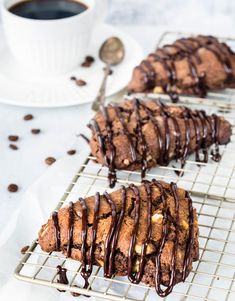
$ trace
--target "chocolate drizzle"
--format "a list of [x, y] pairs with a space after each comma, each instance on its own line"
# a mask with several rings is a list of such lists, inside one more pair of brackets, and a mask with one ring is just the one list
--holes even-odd
[[[225, 43], [221, 43], [215, 38], [211, 36], [205, 36], [199, 35], [198, 37], [190, 38], [182, 38], [177, 40], [172, 44], [165, 45], [161, 48], [156, 49], [156, 52], [150, 54], [147, 60], [143, 60], [137, 68], [141, 73], [145, 91], [150, 91], [156, 87], [161, 87], [164, 92], [170, 96], [172, 102], [176, 102], [179, 100], [178, 95], [178, 91], [191, 89], [194, 94], [205, 98], [209, 89], [206, 83], [206, 75], [204, 72], [200, 72], [198, 66], [203, 63], [201, 58], [199, 49], [203, 48], [213, 53], [216, 58], [223, 67], [226, 77], [225, 84], [234, 83], [235, 79], [231, 62], [229, 55], [234, 54], [231, 50]], [[188, 65], [190, 76], [193, 80], [191, 85], [182, 88], [182, 84], [177, 78], [177, 74], [175, 64], [176, 63], [181, 60], [186, 60]], [[157, 71], [158, 70], [155, 66], [155, 62], [160, 63], [167, 76], [167, 80], [159, 78]]]
[[[59, 265], [57, 267], [57, 274], [59, 277], [59, 279], [57, 281], [58, 283], [67, 285], [69, 282], [67, 276], [67, 269], [62, 267], [63, 266]], [[58, 289], [58, 291], [62, 292], [66, 292], [63, 290]]]
[[137, 139], [139, 140], [139, 144], [142, 150], [141, 163], [141, 178], [143, 179], [145, 176], [148, 164], [147, 163], [147, 146], [142, 130], [142, 120], [140, 116], [140, 109], [139, 111], [140, 106], [140, 102], [138, 99], [134, 99], [134, 108], [136, 119], [136, 129]]
[[[162, 205], [162, 233], [160, 239], [156, 245], [156, 255], [155, 260], [156, 268], [155, 283], [156, 291], [161, 297], [165, 297], [170, 293], [177, 282], [185, 280], [190, 270], [195, 235], [194, 232], [194, 214], [191, 199], [187, 191], [185, 197], [188, 201], [188, 232], [185, 248], [182, 272], [176, 271], [177, 255], [178, 254], [180, 225], [179, 214], [179, 200], [176, 183], [171, 183], [169, 188], [167, 189], [158, 181], [154, 179], [151, 181], [143, 181], [142, 188], [145, 192], [146, 198], [142, 198], [140, 188], [132, 184], [127, 188], [122, 186], [120, 192], [121, 201], [120, 208], [120, 212], [117, 211], [116, 205], [109, 194], [106, 191], [102, 197], [109, 205], [111, 212], [111, 224], [104, 243], [104, 277], [110, 278], [115, 275], [115, 258], [117, 243], [121, 227], [125, 216], [128, 212], [126, 207], [127, 197], [127, 191], [134, 201], [134, 217], [127, 259], [127, 275], [130, 282], [137, 284], [142, 280], [147, 257], [147, 247], [151, 242], [153, 205], [156, 200], [153, 196], [153, 190], [158, 189], [159, 193], [157, 202]], [[100, 193], [96, 193], [95, 200], [92, 225], [88, 225], [88, 208], [85, 199], [81, 198], [79, 200], [82, 212], [81, 216], [82, 220], [81, 242], [81, 261], [82, 265], [81, 274], [85, 281], [84, 289], [89, 287], [89, 277], [91, 276], [95, 260], [96, 240], [99, 217], [99, 210], [101, 199]], [[171, 269], [169, 282], [164, 290], [162, 289], [161, 268], [161, 256], [165, 247], [168, 234], [168, 229], [169, 221], [174, 219], [175, 235], [171, 259]], [[135, 249], [138, 235], [141, 218], [146, 218], [147, 222], [145, 238], [142, 243], [140, 255], [138, 255], [138, 268], [134, 271], [134, 266], [136, 263], [136, 253]], [[68, 209], [68, 221], [69, 227], [67, 249], [67, 257], [72, 256], [70, 251], [73, 246], [72, 236], [74, 225], [74, 204], [70, 203]], [[57, 268], [59, 277], [58, 283], [69, 284], [66, 274], [66, 269], [59, 266]], [[174, 198], [174, 215], [169, 217], [170, 212], [168, 207], [167, 198], [168, 193]], [[87, 245], [88, 226], [92, 226], [90, 246]], [[146, 202], [147, 217], [141, 215], [143, 201]], [[57, 220], [53, 218], [55, 230], [57, 233], [58, 227]]]
[[[152, 160], [158, 165], [167, 166], [172, 158], [181, 159], [181, 169], [183, 169], [188, 155], [195, 150], [195, 158], [196, 162], [208, 163], [208, 148], [211, 144], [215, 144], [215, 150], [211, 152], [212, 159], [218, 162], [221, 158], [219, 151], [219, 140], [218, 133], [220, 125], [220, 118], [216, 115], [207, 116], [204, 110], [194, 111], [182, 106], [182, 112], [178, 115], [174, 115], [168, 107], [159, 100], [152, 100], [156, 107], [151, 108], [143, 101], [135, 98], [132, 104], [134, 109], [124, 109], [118, 106], [112, 105], [108, 107], [103, 107], [100, 112], [105, 122], [105, 130], [101, 130], [97, 121], [94, 118], [89, 125], [95, 135], [98, 142], [100, 153], [104, 160], [105, 165], [108, 166], [109, 172], [108, 178], [109, 178], [110, 187], [114, 187], [116, 180], [116, 164], [117, 156], [116, 145], [113, 138], [118, 134], [114, 132], [113, 123], [110, 119], [109, 114], [112, 114], [113, 121], [120, 123], [120, 133], [127, 138], [130, 149], [131, 158], [127, 160], [126, 166], [138, 163], [141, 167], [141, 178], [144, 179], [148, 167], [154, 165], [148, 162]], [[153, 125], [155, 135], [158, 147], [158, 157], [154, 159], [151, 150], [145, 135], [145, 124], [149, 122]], [[128, 130], [128, 121], [130, 117], [134, 117], [135, 126], [133, 130], [134, 134]], [[183, 140], [180, 124], [183, 119], [185, 136]], [[196, 147], [191, 148], [191, 140], [193, 136], [196, 141]], [[176, 147], [172, 156], [172, 144]], [[202, 149], [203, 159], [200, 158], [200, 149]], [[164, 126], [158, 122], [162, 117]], [[179, 173], [182, 177], [183, 172]]]
[[56, 251], [60, 251], [61, 241], [60, 234], [60, 230], [58, 218], [58, 213], [59, 212], [55, 211], [52, 213], [52, 217], [54, 224], [55, 232], [54, 230], [55, 235], [56, 249]]
[[109, 244], [107, 243], [110, 242], [110, 247], [106, 248], [105, 251], [104, 273], [104, 277], [111, 278], [114, 274], [114, 263], [115, 253], [118, 237], [124, 217], [126, 208], [126, 190], [124, 186], [122, 186], [121, 189], [121, 201], [122, 199], [121, 206], [121, 212], [120, 212], [116, 226], [115, 225], [113, 218], [112, 220], [111, 229], [115, 226], [115, 230], [110, 230], [105, 243], [105, 246]]
[[68, 237], [67, 254], [68, 257], [72, 256], [71, 255], [71, 250], [73, 243], [73, 233], [74, 217], [73, 208], [73, 204], [71, 201], [69, 204], [69, 222]]
[[98, 221], [98, 217], [100, 202], [100, 194], [96, 192], [95, 199], [95, 205], [93, 222], [92, 227], [92, 232], [91, 245], [89, 251], [89, 255], [87, 259], [87, 255], [87, 226], [88, 222], [87, 217], [87, 207], [84, 199], [80, 198], [79, 200], [81, 204], [82, 208], [82, 243], [81, 249], [82, 257], [82, 264], [81, 275], [84, 279], [85, 281], [84, 288], [88, 288], [89, 284], [88, 280], [92, 272], [93, 268], [94, 254], [95, 248], [95, 244], [97, 232]]

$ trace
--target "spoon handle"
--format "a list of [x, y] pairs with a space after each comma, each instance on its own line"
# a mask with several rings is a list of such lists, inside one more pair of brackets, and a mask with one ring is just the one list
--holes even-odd
[[109, 75], [111, 70], [109, 65], [107, 64], [104, 69], [104, 76], [98, 93], [95, 99], [92, 104], [92, 110], [97, 111], [98, 111], [101, 105], [104, 104], [106, 88], [106, 86], [108, 75]]

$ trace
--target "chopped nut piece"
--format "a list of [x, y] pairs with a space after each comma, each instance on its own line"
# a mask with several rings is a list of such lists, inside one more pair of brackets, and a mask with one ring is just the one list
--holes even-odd
[[139, 270], [139, 260], [137, 259], [133, 265], [132, 271], [134, 272], [138, 272]]
[[181, 223], [182, 228], [186, 230], [190, 227], [189, 226], [188, 223], [184, 220], [182, 220]]
[[161, 222], [159, 221], [163, 219], [163, 215], [158, 213], [157, 213], [153, 215], [151, 219], [153, 223], [159, 222]]
[[129, 163], [130, 163], [128, 159], [125, 159], [124, 162], [125, 165], [129, 165]]
[[157, 86], [153, 89], [153, 93], [164, 93], [164, 92], [161, 86]]
[[[140, 245], [136, 245], [135, 247], [135, 251], [139, 256], [141, 254], [142, 246]], [[153, 249], [152, 245], [148, 245], [147, 247], [146, 254], [148, 254], [152, 253]]]

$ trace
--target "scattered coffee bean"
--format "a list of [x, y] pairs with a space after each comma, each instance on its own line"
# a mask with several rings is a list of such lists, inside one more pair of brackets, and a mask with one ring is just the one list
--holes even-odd
[[18, 150], [18, 146], [14, 144], [10, 144], [9, 147], [13, 150]]
[[93, 57], [89, 55], [85, 57], [85, 61], [88, 62], [93, 63], [95, 61], [94, 57]]
[[48, 157], [45, 159], [45, 163], [48, 165], [51, 165], [56, 162], [56, 159], [53, 157]]
[[9, 135], [8, 138], [8, 140], [14, 142], [18, 141], [19, 137], [16, 135]]
[[39, 129], [32, 129], [31, 132], [33, 134], [38, 134], [42, 131]]
[[87, 84], [84, 80], [78, 79], [80, 80], [76, 80], [76, 85], [82, 87], [80, 86], [85, 86]]
[[91, 65], [91, 63], [87, 61], [85, 61], [80, 65], [83, 67], [90, 67]]
[[75, 76], [71, 76], [70, 79], [70, 80], [75, 81], [76, 81], [76, 77]]
[[32, 114], [28, 114], [24, 116], [24, 120], [27, 121], [32, 120], [34, 118]]
[[67, 154], [70, 155], [74, 155], [76, 152], [76, 150], [74, 149], [67, 151]]
[[89, 55], [87, 57], [86, 55], [84, 62], [80, 65], [83, 67], [90, 67], [95, 60], [94, 57], [93, 57]]
[[8, 191], [14, 193], [18, 191], [18, 186], [15, 184], [10, 184], [8, 187]]
[[29, 248], [29, 246], [24, 246], [23, 248], [22, 246], [21, 253], [23, 256], [27, 251]]

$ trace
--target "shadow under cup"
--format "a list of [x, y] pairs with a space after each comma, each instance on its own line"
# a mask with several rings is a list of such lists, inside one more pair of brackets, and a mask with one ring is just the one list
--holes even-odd
[[25, 18], [12, 13], [9, 10], [13, 5], [23, 1], [15, 0], [4, 0], [1, 4], [1, 9], [4, 32], [10, 50], [15, 59], [23, 69], [28, 71], [32, 74], [50, 76], [63, 74], [75, 68], [84, 58], [87, 53], [88, 44], [94, 27], [95, 18], [94, 17], [95, 5], [94, 0], [85, 0], [79, 1], [87, 6], [87, 9], [81, 13], [67, 18], [48, 20], [40, 20]]

